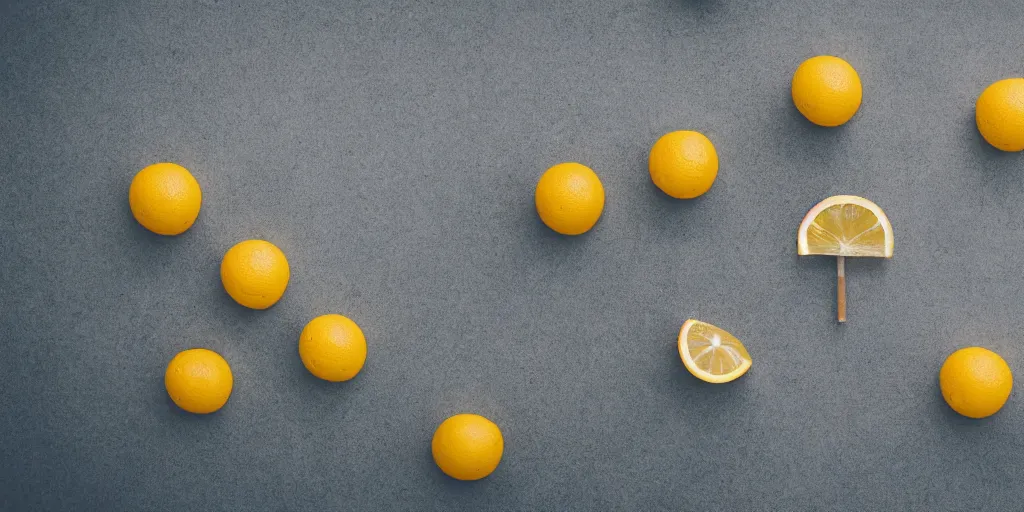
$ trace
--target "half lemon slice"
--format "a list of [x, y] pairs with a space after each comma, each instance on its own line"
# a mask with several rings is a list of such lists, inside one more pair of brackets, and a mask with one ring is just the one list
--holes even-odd
[[678, 350], [683, 363], [689, 372], [699, 379], [711, 383], [724, 383], [732, 381], [745, 374], [752, 364], [751, 357], [741, 342], [728, 332], [708, 323], [690, 319], [683, 324], [678, 339]]
[[806, 215], [800, 225], [798, 233], [798, 255], [825, 255], [851, 257], [892, 257], [894, 244], [893, 228], [883, 210], [870, 200], [857, 196], [839, 195], [825, 199], [812, 208]]

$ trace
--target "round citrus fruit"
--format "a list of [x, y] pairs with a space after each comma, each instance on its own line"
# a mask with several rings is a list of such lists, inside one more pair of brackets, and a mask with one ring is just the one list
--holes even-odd
[[821, 55], [808, 59], [799, 66], [793, 76], [791, 90], [795, 106], [809, 121], [820, 126], [833, 127], [841, 125], [850, 120], [858, 110], [862, 100], [862, 85], [856, 70], [844, 60], [837, 57]]
[[957, 350], [948, 357], [941, 368], [939, 375], [940, 388], [943, 396], [948, 405], [959, 414], [972, 418], [983, 418], [996, 413], [1006, 403], [1012, 388], [1012, 374], [1008, 365], [998, 354], [980, 347], [970, 347]]
[[198, 348], [181, 351], [170, 362], [165, 373], [165, 387], [170, 397], [177, 406], [188, 412], [202, 414], [211, 413], [220, 409], [227, 401], [232, 391], [233, 381], [231, 369], [223, 357], [211, 350]]
[[691, 199], [706, 193], [711, 187], [718, 173], [719, 162], [715, 148], [709, 139], [701, 133], [693, 131], [674, 131], [663, 136], [652, 146], [649, 157], [649, 170], [652, 180], [657, 187], [670, 196], [679, 199]]
[[222, 261], [220, 271], [223, 285], [228, 294], [238, 303], [251, 309], [267, 309], [276, 303], [284, 293], [290, 277], [290, 269], [287, 259], [281, 250], [269, 242], [261, 240], [247, 240], [237, 244], [226, 253]]
[[498, 465], [502, 457], [504, 444], [502, 435], [497, 425], [486, 418], [473, 414], [459, 414], [446, 419], [437, 429], [434, 434], [431, 447], [434, 460], [441, 470], [450, 477], [460, 480], [477, 480], [485, 477], [492, 473]]
[[1014, 152], [1024, 150], [1024, 78], [1008, 78], [994, 83], [985, 89], [979, 97], [976, 103], [976, 122], [980, 133], [987, 142], [1000, 150]]
[[335, 314], [330, 314], [316, 317], [307, 324], [300, 335], [299, 346], [300, 357], [307, 370], [318, 378], [334, 382], [346, 381], [355, 377], [365, 363], [367, 352], [365, 337], [358, 325], [347, 317]]
[[578, 235], [590, 230], [597, 222], [603, 210], [605, 195], [601, 181], [593, 170], [579, 163], [572, 162], [558, 164], [547, 170], [541, 177], [536, 186], [535, 197], [536, 208], [541, 219], [552, 230], [565, 235]]
[[199, 184], [188, 170], [174, 163], [157, 163], [144, 168], [136, 174], [129, 188], [129, 205], [135, 219], [148, 230], [161, 235], [177, 235], [189, 229], [198, 217], [202, 200], [202, 194]]

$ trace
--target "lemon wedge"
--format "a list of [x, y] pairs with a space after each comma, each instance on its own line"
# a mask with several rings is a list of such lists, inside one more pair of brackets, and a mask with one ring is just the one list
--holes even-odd
[[892, 258], [894, 243], [893, 228], [883, 210], [871, 201], [858, 196], [840, 195], [825, 199], [813, 207], [805, 216], [799, 227], [797, 243], [799, 255], [825, 255], [837, 257], [837, 318], [840, 323], [846, 322], [846, 290], [845, 257], [873, 257]]
[[891, 258], [893, 254], [894, 240], [892, 227], [884, 211], [870, 200], [858, 196], [840, 195], [827, 198], [816, 205], [807, 213], [800, 225], [798, 236], [798, 255], [825, 255], [851, 257], [878, 257]]
[[711, 383], [724, 383], [732, 381], [745, 374], [752, 364], [751, 357], [742, 343], [727, 331], [707, 323], [691, 319], [683, 323], [678, 340], [678, 350], [683, 363], [689, 372], [699, 379]]

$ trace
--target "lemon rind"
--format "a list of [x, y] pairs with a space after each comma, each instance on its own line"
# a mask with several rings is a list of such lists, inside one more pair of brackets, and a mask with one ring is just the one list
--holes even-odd
[[681, 327], [677, 342], [677, 346], [681, 360], [688, 371], [697, 378], [705, 382], [716, 384], [727, 383], [735, 380], [744, 375], [752, 365], [751, 359], [744, 359], [740, 366], [736, 369], [726, 374], [718, 375], [713, 374], [700, 369], [692, 359], [686, 347], [687, 336], [691, 327], [698, 324], [704, 324], [726, 332], [725, 330], [711, 324], [693, 319], [688, 319]]
[[807, 238], [807, 233], [810, 226], [821, 212], [833, 206], [845, 204], [854, 204], [867, 209], [875, 215], [883, 229], [884, 240], [883, 257], [892, 258], [894, 249], [894, 238], [892, 226], [886, 214], [877, 204], [863, 197], [850, 195], [838, 195], [824, 199], [808, 211], [801, 223], [798, 232], [797, 249], [799, 255], [819, 255], [846, 256], [848, 255], [824, 252], [814, 252], [810, 250]]

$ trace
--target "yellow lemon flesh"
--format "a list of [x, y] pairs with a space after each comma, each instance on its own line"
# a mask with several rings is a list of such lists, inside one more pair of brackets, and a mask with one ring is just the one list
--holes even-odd
[[791, 90], [795, 106], [809, 121], [820, 126], [831, 127], [842, 125], [851, 119], [858, 110], [862, 100], [862, 86], [856, 70], [844, 60], [837, 57], [823, 55], [808, 59], [799, 66], [793, 76]]
[[894, 240], [892, 227], [884, 211], [874, 203], [864, 198], [855, 196], [833, 196], [819, 203], [809, 211], [801, 223], [798, 233], [798, 255], [823, 255], [865, 257], [880, 257], [891, 258], [893, 254]]
[[719, 164], [717, 153], [711, 141], [701, 133], [693, 131], [674, 131], [663, 136], [652, 146], [649, 157], [649, 171], [652, 180], [657, 187], [670, 196], [679, 199], [688, 199], [697, 197], [707, 192], [715, 181], [718, 172]]
[[233, 388], [233, 376], [229, 366], [222, 356], [208, 349], [190, 349], [178, 353], [170, 362], [165, 373], [165, 387], [170, 397], [179, 408], [192, 413], [203, 414], [217, 412], [227, 401]]
[[129, 188], [129, 205], [135, 219], [148, 230], [161, 235], [178, 235], [189, 229], [198, 217], [202, 201], [202, 194], [199, 184], [188, 170], [174, 163], [157, 163], [144, 168], [136, 174]]
[[243, 306], [254, 309], [267, 309], [276, 303], [284, 293], [290, 277], [290, 269], [287, 259], [281, 250], [269, 242], [261, 240], [248, 240], [239, 243], [230, 249], [223, 258], [220, 270], [222, 283], [227, 293], [237, 302]]
[[502, 457], [504, 444], [502, 435], [498, 426], [486, 418], [473, 414], [459, 414], [446, 419], [435, 431], [431, 444], [432, 454], [436, 464], [446, 475], [459, 480], [476, 480], [486, 477], [496, 469]]
[[1003, 151], [1015, 152], [1024, 150], [1024, 78], [1010, 78], [995, 82], [985, 89], [979, 97], [976, 103], [976, 121], [979, 132], [988, 143]]
[[972, 418], [983, 418], [998, 412], [1008, 399], [1012, 388], [1012, 374], [1008, 365], [998, 354], [980, 347], [970, 347], [955, 351], [946, 360], [942, 366], [939, 375], [939, 380], [942, 396], [950, 407], [959, 414]]
[[601, 181], [593, 170], [581, 164], [572, 162], [555, 165], [546, 171], [537, 183], [535, 194], [536, 209], [541, 219], [549, 228], [563, 235], [579, 235], [591, 229], [597, 222], [603, 210], [605, 195]]
[[367, 352], [367, 347], [364, 335], [358, 325], [347, 317], [335, 314], [329, 314], [314, 318], [305, 327], [300, 335], [299, 346], [300, 358], [309, 372], [320, 379], [335, 382], [347, 381], [355, 377], [365, 363]]
[[728, 332], [710, 324], [691, 319], [683, 323], [678, 340], [678, 350], [683, 363], [689, 372], [699, 379], [711, 383], [724, 383], [732, 381], [745, 374], [752, 364], [751, 357], [741, 342]]

